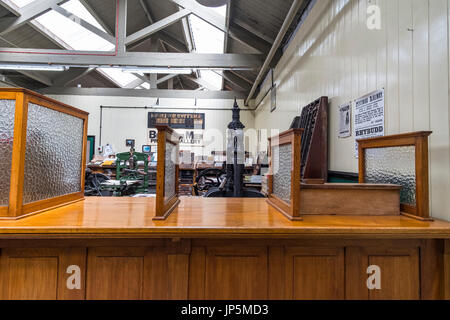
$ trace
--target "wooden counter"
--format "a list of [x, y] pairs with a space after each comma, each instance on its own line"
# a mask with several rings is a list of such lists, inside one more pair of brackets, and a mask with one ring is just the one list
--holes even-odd
[[[337, 299], [433, 299], [450, 298], [450, 223], [441, 221], [423, 222], [400, 216], [384, 217], [338, 216], [305, 216], [303, 221], [292, 222], [267, 205], [265, 199], [182, 198], [180, 205], [166, 221], [154, 221], [154, 198], [89, 198], [69, 205], [16, 221], [0, 221], [0, 298], [5, 299]], [[381, 290], [368, 290], [366, 285], [368, 265], [378, 265], [381, 269]], [[81, 289], [68, 289], [66, 283], [71, 274], [66, 269], [71, 266], [80, 267]]]

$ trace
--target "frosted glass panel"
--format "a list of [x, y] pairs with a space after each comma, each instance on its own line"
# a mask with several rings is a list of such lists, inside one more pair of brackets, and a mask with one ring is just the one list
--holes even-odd
[[28, 107], [28, 116], [25, 159], [24, 188], [23, 203], [25, 204], [41, 200], [79, 192], [81, 191], [81, 171], [83, 148], [83, 130], [84, 120], [34, 104], [30, 103]]
[[272, 164], [274, 173], [273, 178], [273, 194], [286, 202], [290, 202], [291, 196], [291, 181], [292, 159], [292, 144], [285, 144], [287, 145], [276, 146], [272, 148]]
[[15, 107], [15, 100], [0, 100], [0, 206], [7, 206], [9, 202], [10, 181], [11, 169], [13, 138], [14, 125]]
[[165, 161], [165, 190], [164, 195], [166, 199], [169, 199], [175, 195], [175, 186], [176, 166], [174, 161], [176, 146], [172, 144], [167, 142], [166, 144]]
[[402, 147], [372, 148], [365, 150], [365, 165], [366, 169], [365, 176], [365, 181], [368, 183], [385, 183], [401, 185], [402, 187], [400, 194], [401, 198], [401, 203], [407, 204], [415, 206], [416, 202], [415, 195], [416, 188], [415, 179], [415, 146], [404, 146]]

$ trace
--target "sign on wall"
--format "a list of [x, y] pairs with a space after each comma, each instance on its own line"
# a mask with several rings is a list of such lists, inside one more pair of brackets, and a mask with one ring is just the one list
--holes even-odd
[[183, 113], [161, 112], [148, 112], [148, 128], [154, 128], [158, 125], [167, 125], [174, 129], [205, 129], [205, 113]]
[[351, 135], [351, 103], [348, 103], [343, 105], [339, 106], [339, 138], [343, 138], [350, 137]]
[[358, 158], [358, 140], [368, 138], [381, 136], [385, 136], [385, 123], [384, 118], [385, 96], [384, 89], [381, 89], [358, 99], [355, 102], [354, 118], [355, 138], [355, 157]]
[[270, 111], [272, 112], [276, 110], [276, 92], [277, 88], [275, 84], [274, 84], [271, 89], [271, 107]]

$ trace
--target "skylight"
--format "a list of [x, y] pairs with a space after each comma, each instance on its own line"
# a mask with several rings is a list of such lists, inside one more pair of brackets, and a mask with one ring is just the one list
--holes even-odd
[[[72, 21], [55, 11], [52, 10], [35, 19], [41, 24], [76, 50], [106, 51], [114, 50], [115, 46], [109, 42]], [[87, 15], [80, 15], [80, 18], [84, 19]], [[73, 0], [67, 3], [75, 2], [79, 3], [78, 0]], [[88, 16], [91, 15], [86, 11]]]
[[[52, 10], [34, 19], [68, 45], [66, 49], [96, 51], [114, 51], [115, 45], [86, 29], [57, 12]], [[212, 26], [194, 15], [190, 15], [188, 19], [191, 27], [197, 53], [224, 53], [225, 34], [220, 30]], [[61, 5], [63, 8], [105, 32], [104, 28], [97, 21], [89, 12], [79, 0], [71, 0]], [[122, 72], [122, 70], [109, 68], [101, 68], [96, 69], [118, 85], [124, 87], [138, 78], [130, 73]], [[205, 88], [212, 90], [221, 90], [223, 80], [221, 76], [222, 71], [215, 72], [207, 70], [200, 70], [199, 74]], [[226, 4], [224, 6], [216, 8], [204, 7], [222, 18], [224, 24], [227, 8]], [[24, 7], [37, 0], [9, 0], [20, 8]], [[137, 87], [140, 88], [149, 88], [148, 82]]]
[[[198, 53], [224, 53], [224, 48], [225, 34], [220, 30], [212, 26], [194, 15], [189, 15], [189, 22], [191, 26], [197, 54]], [[208, 90], [221, 90], [222, 86], [222, 82], [221, 71], [216, 72], [201, 69], [200, 74], [201, 79], [208, 84]], [[227, 7], [225, 4], [224, 6], [216, 8], [203, 7], [207, 10], [210, 10], [220, 15], [223, 19], [223, 23], [225, 23], [225, 19]]]
[[20, 8], [21, 8], [37, 0], [9, 0], [12, 2], [17, 6]]
[[137, 77], [136, 77], [130, 73], [122, 72], [122, 70], [121, 69], [113, 68], [100, 68], [96, 69], [101, 71], [105, 73], [108, 77], [121, 86], [124, 87], [128, 84], [137, 79]]
[[[71, 47], [66, 49], [97, 51], [113, 51], [116, 46], [99, 36], [93, 33], [55, 11], [52, 10], [34, 19], [70, 46]], [[88, 11], [80, 1], [76, 0], [71, 0], [61, 5], [65, 9], [91, 24], [101, 30], [106, 31]], [[133, 74], [123, 72], [119, 69], [105, 68], [96, 69], [109, 78], [119, 86], [124, 86], [137, 79]], [[25, 6], [36, 0], [10, 0], [19, 7]]]

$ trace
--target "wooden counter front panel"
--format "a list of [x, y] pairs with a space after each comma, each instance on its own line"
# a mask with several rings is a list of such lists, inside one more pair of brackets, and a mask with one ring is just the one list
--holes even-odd
[[345, 298], [345, 273], [344, 248], [331, 249], [323, 248], [312, 248], [288, 247], [285, 251], [285, 287], [286, 293], [285, 298], [291, 300], [341, 300]]
[[[49, 242], [44, 242], [41, 248], [38, 242], [19, 242], [20, 248], [13, 242], [1, 243], [0, 272], [0, 299], [201, 299], [362, 299], [443, 299], [449, 292], [449, 242], [444, 249], [444, 240], [278, 240], [193, 240], [148, 239], [144, 240], [92, 240], [82, 248], [68, 248], [73, 242], [62, 240], [53, 241], [49, 249]], [[368, 265], [378, 265], [381, 270], [381, 290], [369, 290], [365, 284], [368, 278], [367, 269]], [[67, 280], [70, 276], [66, 269], [73, 264], [80, 267], [81, 289], [67, 289]]]
[[[421, 299], [420, 289], [421, 279], [419, 272], [419, 247], [399, 247], [395, 248], [379, 247], [372, 247], [358, 248], [352, 247], [347, 250], [347, 275], [346, 283], [348, 284], [347, 289], [347, 299], [382, 300], [412, 300]], [[372, 265], [380, 267], [381, 275], [381, 289], [368, 290], [366, 282], [370, 274], [367, 273], [367, 268]]]
[[87, 281], [87, 299], [93, 299], [110, 300], [123, 299], [140, 300], [144, 298], [146, 286], [144, 274], [145, 260], [148, 260], [147, 254], [147, 248], [141, 247], [139, 248], [95, 248], [89, 249], [88, 258]]
[[189, 286], [190, 299], [200, 299], [225, 300], [229, 299], [234, 300], [262, 300], [268, 298], [267, 279], [268, 272], [267, 271], [268, 260], [267, 253], [267, 247], [230, 247], [223, 246], [219, 247], [194, 247], [192, 251], [190, 270], [191, 274]]
[[97, 248], [89, 249], [88, 256], [87, 281], [87, 299], [129, 300], [187, 299], [188, 265], [188, 255], [172, 251], [166, 247], [149, 247], [109, 248]]
[[[0, 299], [5, 300], [57, 300], [69, 299], [73, 300], [85, 298], [84, 291], [85, 280], [84, 278], [86, 266], [85, 263], [85, 248], [6, 248], [1, 250], [0, 269]], [[71, 274], [67, 272], [67, 268], [73, 265], [79, 266], [81, 270], [80, 279], [81, 289], [69, 289], [67, 286], [67, 280]]]

